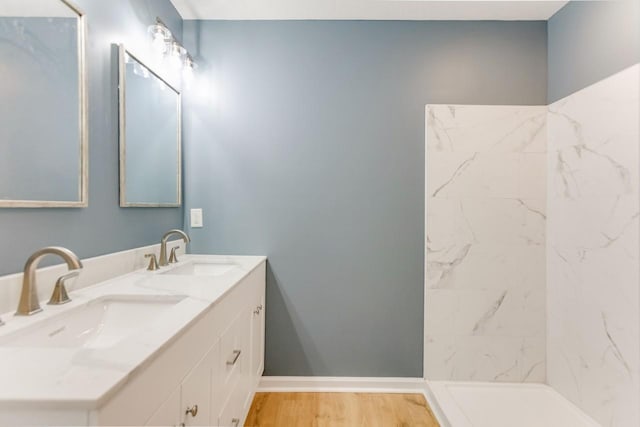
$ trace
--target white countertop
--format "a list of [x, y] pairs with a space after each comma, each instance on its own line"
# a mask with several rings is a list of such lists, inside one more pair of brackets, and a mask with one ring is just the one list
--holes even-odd
[[[121, 388], [136, 371], [140, 369], [200, 316], [204, 313], [254, 269], [267, 259], [262, 256], [187, 255], [182, 257], [183, 261], [156, 272], [149, 272], [143, 269], [70, 293], [72, 302], [61, 306], [42, 305], [43, 311], [34, 315], [25, 317], [14, 317], [12, 312], [1, 316], [8, 323], [0, 328], [0, 407], [31, 406], [82, 409], [96, 409]], [[80, 306], [91, 300], [108, 295], [160, 295], [187, 296], [183, 300], [168, 309], [155, 321], [111, 347], [98, 349], [82, 348], [46, 348], [11, 347], [10, 342], [2, 344], [7, 337], [24, 328]], [[159, 274], [173, 268], [177, 268], [195, 260], [207, 262], [234, 262], [238, 267], [220, 276], [194, 276]]]

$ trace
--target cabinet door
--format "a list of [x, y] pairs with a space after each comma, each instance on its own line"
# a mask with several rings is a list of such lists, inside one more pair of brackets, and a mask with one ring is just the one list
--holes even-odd
[[264, 370], [265, 317], [265, 299], [264, 286], [262, 284], [257, 293], [256, 303], [252, 310], [251, 343], [251, 366], [252, 386], [255, 386], [258, 382]]
[[146, 423], [147, 426], [177, 426], [181, 423], [180, 404], [180, 388], [177, 388], [171, 395], [153, 415]]
[[208, 353], [189, 374], [181, 384], [181, 401], [180, 411], [183, 422], [185, 426], [206, 426], [211, 425], [211, 384], [214, 353], [213, 349]]

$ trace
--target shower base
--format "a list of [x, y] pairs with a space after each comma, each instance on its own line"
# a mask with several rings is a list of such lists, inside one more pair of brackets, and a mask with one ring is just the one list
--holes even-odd
[[428, 381], [427, 395], [433, 408], [443, 427], [601, 427], [577, 407], [549, 386], [541, 384], [526, 384], [467, 382]]

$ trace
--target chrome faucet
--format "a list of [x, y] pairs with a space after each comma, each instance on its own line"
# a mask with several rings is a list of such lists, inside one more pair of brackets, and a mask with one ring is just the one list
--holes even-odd
[[177, 229], [173, 229], [164, 234], [162, 238], [161, 243], [160, 254], [158, 263], [160, 267], [168, 265], [167, 254], [167, 243], [168, 239], [171, 235], [176, 234], [180, 235], [185, 244], [190, 243], [190, 237], [185, 233], [181, 230]]
[[69, 270], [77, 270], [82, 268], [83, 266], [79, 258], [71, 251], [62, 247], [45, 247], [37, 251], [30, 256], [27, 261], [24, 268], [23, 282], [21, 295], [16, 315], [31, 315], [42, 310], [38, 300], [35, 275], [38, 263], [45, 256], [50, 254], [60, 256], [67, 264]]

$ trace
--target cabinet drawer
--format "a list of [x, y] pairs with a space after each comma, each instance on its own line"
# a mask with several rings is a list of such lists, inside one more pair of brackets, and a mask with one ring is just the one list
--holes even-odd
[[230, 398], [231, 392], [242, 378], [243, 374], [247, 369], [250, 355], [247, 343], [250, 330], [250, 321], [245, 311], [239, 314], [223, 334], [220, 339], [220, 356], [217, 368], [217, 380], [214, 386], [214, 399], [222, 405]]
[[223, 406], [218, 419], [218, 425], [221, 427], [239, 427], [243, 417], [242, 396], [241, 390], [242, 388], [240, 382], [230, 391], [229, 398]]

